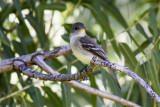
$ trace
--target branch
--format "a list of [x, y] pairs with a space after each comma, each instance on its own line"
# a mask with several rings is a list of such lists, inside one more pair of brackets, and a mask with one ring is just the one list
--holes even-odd
[[26, 63], [28, 67], [28, 65], [32, 65], [34, 64], [34, 60], [33, 62], [32, 59], [35, 55], [39, 54], [43, 54], [44, 56], [43, 55], [44, 59], [46, 59], [52, 57], [52, 58], [57, 57], [61, 55], [68, 54], [66, 53], [71, 53], [72, 51], [70, 45], [65, 45], [67, 46], [63, 46], [54, 50], [42, 53], [44, 52], [42, 51], [38, 51], [34, 53], [26, 55], [20, 56], [21, 57], [12, 58], [0, 61], [0, 73], [9, 71], [14, 69], [13, 66], [14, 59], [15, 60], [20, 60]]
[[[12, 58], [1, 61], [0, 62], [0, 73], [2, 72], [6, 72], [14, 69], [22, 71], [22, 73], [23, 73], [31, 77], [40, 78], [40, 79], [56, 81], [61, 81], [66, 83], [70, 85], [81, 89], [85, 91], [102, 97], [105, 98], [113, 100], [125, 105], [130, 106], [140, 106], [132, 102], [128, 101], [124, 99], [104, 92], [90, 87], [86, 85], [80, 83], [76, 81], [72, 81], [75, 80], [80, 79], [84, 79], [88, 73], [90, 73], [95, 69], [93, 68], [97, 65], [108, 66], [106, 65], [109, 64], [111, 65], [107, 67], [122, 71], [120, 72], [124, 72], [123, 71], [122, 69], [117, 69], [120, 67], [115, 65], [117, 64], [113, 64], [113, 66], [111, 66], [112, 64], [108, 61], [109, 62], [107, 63], [106, 62], [102, 60], [98, 60], [93, 58], [90, 64], [85, 68], [81, 70], [82, 71], [76, 74], [60, 74], [56, 71], [55, 71], [42, 60], [44, 60], [51, 57], [54, 58], [58, 56], [66, 54], [72, 52], [70, 46], [68, 45], [66, 45], [51, 51], [46, 52], [40, 51], [30, 54], [22, 56], [16, 58]], [[45, 71], [50, 74], [43, 74], [35, 71], [27, 67], [34, 64], [36, 64], [38, 65]], [[154, 92], [152, 93], [150, 93], [152, 97], [156, 98], [160, 98], [158, 97], [154, 97], [154, 96], [158, 95]], [[121, 66], [120, 66], [121, 68], [125, 69], [127, 69]], [[63, 81], [65, 80], [73, 80], [71, 81]], [[150, 87], [148, 89], [153, 91]], [[140, 84], [143, 86], [141, 83]], [[147, 91], [148, 93], [148, 90]]]
[[51, 51], [45, 52], [44, 53], [44, 59], [51, 58], [51, 57], [54, 58], [62, 55], [67, 54], [72, 52], [70, 45], [64, 45], [66, 46], [61, 46], [61, 47]]
[[115, 63], [110, 62], [107, 60], [108, 61], [104, 60], [94, 59], [94, 61], [93, 61], [95, 65], [98, 65], [111, 68], [124, 73], [128, 75], [134, 79], [136, 81], [143, 87], [144, 87], [147, 92], [148, 92], [151, 97], [153, 97], [160, 105], [160, 98], [152, 89], [146, 82], [135, 73], [131, 71], [128, 67], [124, 67], [119, 65]]
[[[28, 68], [24, 62], [17, 60], [19, 61], [14, 61], [15, 70], [16, 69], [22, 71], [22, 73], [31, 77], [42, 79], [44, 80], [59, 81], [66, 83], [77, 88], [79, 88], [85, 91], [86, 92], [92, 93], [92, 94], [115, 101], [128, 106], [140, 107], [140, 106], [132, 102], [126, 100], [120, 97], [106, 93], [106, 92], [98, 90], [89, 86], [82, 84], [76, 81], [72, 81], [75, 79], [78, 80], [82, 78], [93, 71], [96, 65], [95, 65], [93, 61], [95, 60], [93, 59], [89, 65], [81, 70], [79, 73], [73, 74], [60, 74], [57, 72], [57, 75], [55, 72], [57, 71], [52, 72], [53, 73], [56, 75], [50, 74], [44, 74], [40, 73]], [[33, 60], [38, 62], [38, 64], [40, 64], [45, 65], [42, 59], [43, 59], [42, 57], [38, 55], [37, 57], [36, 55], [34, 59], [33, 57]], [[53, 68], [42, 66], [41, 67], [41, 68], [46, 70], [47, 72], [51, 69]], [[73, 80], [71, 81], [63, 81], [65, 80]]]
[[[95, 66], [93, 63], [92, 65], [88, 67], [88, 66], [80, 71], [80, 72], [73, 74], [59, 74], [58, 71], [56, 75], [55, 73], [53, 74], [54, 73], [45, 74], [38, 72], [27, 67], [25, 63], [23, 61], [17, 60], [18, 61], [14, 61], [14, 68], [17, 70], [21, 71], [23, 74], [33, 78], [38, 78], [42, 80], [46, 80], [57, 81], [62, 81], [77, 80], [88, 80], [88, 78], [86, 78], [87, 74], [91, 73], [93, 70]], [[44, 68], [48, 70], [48, 68], [46, 67], [42, 67]]]
[[131, 107], [141, 107], [141, 106], [134, 103], [126, 100], [120, 97], [110, 94], [109, 94], [105, 92], [91, 87], [77, 82], [78, 81], [72, 81], [68, 82], [64, 82], [72, 86], [80, 89], [86, 92], [99, 96], [104, 98], [109, 99], [113, 101], [115, 101], [124, 105]]

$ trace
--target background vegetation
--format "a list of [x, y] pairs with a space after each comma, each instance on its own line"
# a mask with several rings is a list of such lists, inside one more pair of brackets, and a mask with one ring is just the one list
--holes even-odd
[[[69, 34], [72, 24], [78, 21], [83, 22], [86, 26], [88, 35], [97, 39], [107, 53], [108, 58], [113, 62], [117, 63], [124, 66], [128, 66], [131, 70], [135, 72], [147, 82], [160, 97], [160, 17], [160, 5], [159, 0], [12, 0], [0, 0], [0, 58], [1, 60], [26, 54], [32, 53], [38, 50], [42, 49], [45, 51], [51, 50], [63, 45], [69, 44]], [[0, 98], [22, 89], [26, 86], [30, 87], [13, 97], [3, 100], [0, 105], [3, 106], [17, 106], [28, 107], [33, 106], [40, 107], [44, 106], [53, 107], [68, 107], [72, 106], [81, 107], [86, 107], [95, 106], [99, 107], [108, 105], [109, 106], [116, 106], [121, 107], [122, 105], [109, 100], [98, 97], [69, 86], [63, 83], [58, 82], [44, 81], [30, 78], [19, 73], [21, 72], [13, 71], [1, 74], [0, 75]], [[109, 74], [100, 68], [97, 68], [93, 74], [89, 76], [91, 80], [82, 82], [82, 83], [90, 85], [92, 87], [97, 88], [124, 98], [146, 107], [155, 107], [157, 104], [140, 85], [129, 77], [120, 72], [116, 72], [119, 81], [123, 89], [120, 90]], [[69, 54], [55, 59], [50, 59], [46, 61], [52, 68], [62, 73], [75, 73], [85, 66], [75, 58], [73, 54]], [[40, 68], [36, 67], [32, 68], [43, 73]]]

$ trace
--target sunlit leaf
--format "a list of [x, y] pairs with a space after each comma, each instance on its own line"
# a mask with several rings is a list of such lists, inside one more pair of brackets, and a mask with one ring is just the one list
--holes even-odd
[[35, 30], [37, 34], [37, 36], [41, 45], [42, 49], [46, 50], [44, 51], [49, 50], [49, 41], [47, 35], [45, 33], [44, 28], [42, 23], [38, 23], [35, 17], [31, 16], [32, 15], [27, 15], [26, 17], [27, 19], [33, 27]]
[[24, 107], [30, 107], [34, 105], [28, 101], [23, 97], [19, 96], [16, 97], [17, 106], [18, 104]]

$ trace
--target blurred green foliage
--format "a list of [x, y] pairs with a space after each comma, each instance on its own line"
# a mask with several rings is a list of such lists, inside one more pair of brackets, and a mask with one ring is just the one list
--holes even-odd
[[[1, 60], [22, 55], [31, 53], [41, 49], [45, 51], [51, 50], [55, 48], [69, 43], [69, 34], [72, 24], [79, 21], [85, 23], [87, 30], [87, 34], [93, 38], [97, 38], [97, 42], [102, 45], [102, 46], [107, 53], [108, 58], [113, 62], [117, 63], [124, 66], [128, 66], [131, 70], [137, 73], [141, 77], [153, 88], [156, 93], [160, 96], [160, 21], [160, 5], [159, 0], [12, 0], [0, 0], [0, 58]], [[114, 106], [121, 107], [122, 105], [112, 101], [104, 99], [94, 95], [87, 93], [75, 88], [59, 82], [43, 81], [29, 78], [20, 74], [20, 72], [14, 71], [0, 74], [0, 98], [1, 98], [21, 89], [27, 85], [34, 84], [32, 87], [13, 97], [3, 100], [0, 104], [2, 106], [16, 106], [31, 107], [29, 106], [41, 107], [45, 106], [52, 107], [68, 107], [73, 106], [80, 107], [88, 106], [99, 107], [108, 105], [109, 106]], [[117, 72], [116, 73], [122, 87], [121, 91], [117, 86], [109, 74], [100, 68], [97, 68], [93, 74], [89, 75], [91, 81], [84, 82], [92, 87], [97, 88], [124, 98], [146, 107], [158, 106], [158, 105], [139, 84], [124, 74]], [[80, 71], [84, 66], [81, 62], [77, 61], [73, 54], [68, 54], [55, 59], [49, 59], [45, 61], [53, 68], [63, 73], [71, 73]], [[34, 67], [32, 68], [42, 73], [40, 68]], [[35, 84], [35, 80], [40, 82]]]

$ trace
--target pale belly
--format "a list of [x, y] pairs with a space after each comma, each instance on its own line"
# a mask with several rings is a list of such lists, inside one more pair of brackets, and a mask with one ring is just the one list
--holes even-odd
[[78, 59], [83, 63], [85, 64], [89, 64], [93, 57], [93, 55], [87, 52], [83, 51], [84, 52], [80, 51], [82, 52], [78, 51], [76, 51], [78, 50], [73, 48], [73, 50], [72, 50], [74, 54], [77, 58]]
[[81, 45], [76, 45], [80, 42], [77, 40], [76, 42], [74, 41], [73, 43], [73, 39], [77, 39], [78, 38], [72, 38], [70, 41], [72, 52], [73, 50], [73, 53], [77, 58], [79, 60], [83, 63], [85, 64], [89, 64], [93, 57], [93, 54], [85, 50], [81, 47], [79, 46]]

